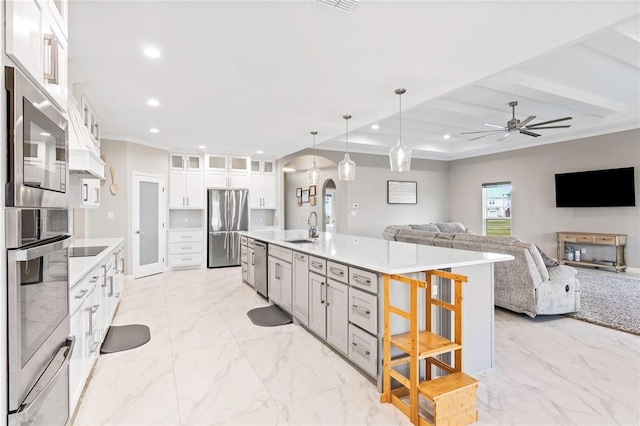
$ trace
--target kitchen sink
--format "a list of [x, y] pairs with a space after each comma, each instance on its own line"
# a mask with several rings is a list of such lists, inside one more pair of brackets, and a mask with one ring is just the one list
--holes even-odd
[[317, 241], [310, 239], [296, 239], [294, 240], [285, 240], [285, 242], [296, 244], [314, 243]]

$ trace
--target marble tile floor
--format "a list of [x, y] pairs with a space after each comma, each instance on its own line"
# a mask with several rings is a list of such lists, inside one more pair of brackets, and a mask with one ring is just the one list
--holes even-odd
[[[113, 325], [140, 323], [150, 326], [152, 338], [146, 345], [133, 350], [100, 356], [74, 416], [75, 426], [101, 425], [409, 425], [408, 419], [389, 404], [380, 404], [376, 388], [347, 363], [299, 326], [293, 324], [269, 328], [254, 326], [245, 314], [250, 309], [268, 304], [241, 281], [239, 268], [170, 272], [128, 282]], [[496, 369], [477, 375], [481, 382], [478, 392], [479, 425], [589, 425], [640, 425], [640, 337], [561, 316], [532, 318], [496, 309]]]

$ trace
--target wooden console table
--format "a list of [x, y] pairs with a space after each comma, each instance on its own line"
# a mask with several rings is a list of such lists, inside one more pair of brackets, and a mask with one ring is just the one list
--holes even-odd
[[[595, 233], [579, 232], [557, 232], [557, 254], [558, 260], [561, 264], [565, 264], [579, 266], [589, 266], [601, 268], [611, 268], [616, 270], [616, 272], [622, 271], [626, 271], [626, 260], [625, 262], [627, 234], [621, 234]], [[588, 260], [573, 261], [565, 260], [564, 255], [565, 247], [566, 243], [586, 244], [615, 246], [616, 256], [614, 263], [600, 263]]]

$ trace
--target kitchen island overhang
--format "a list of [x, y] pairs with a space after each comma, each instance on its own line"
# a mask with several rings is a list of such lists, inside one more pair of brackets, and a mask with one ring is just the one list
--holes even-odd
[[[424, 271], [437, 269], [467, 276], [469, 281], [464, 285], [463, 328], [465, 338], [464, 371], [469, 374], [476, 374], [494, 367], [494, 308], [493, 263], [513, 260], [511, 255], [476, 252], [348, 235], [325, 233], [312, 242], [307, 240], [307, 230], [270, 230], [266, 231], [249, 231], [241, 233], [247, 238], [260, 241], [289, 250], [294, 254], [305, 255], [312, 259], [323, 260], [329, 265], [343, 265], [349, 271], [344, 282], [349, 295], [362, 291], [352, 279], [355, 271], [369, 272], [378, 277], [370, 291], [377, 299], [377, 326], [374, 331], [368, 330], [377, 340], [375, 359], [376, 368], [364, 371], [380, 385], [382, 368], [383, 304], [383, 289], [381, 276], [386, 275], [403, 275], [416, 278], [424, 276]], [[405, 285], [394, 283], [391, 294], [394, 305], [401, 306], [409, 303]], [[351, 355], [352, 343], [345, 348], [341, 348], [300, 321], [294, 321], [323, 340], [327, 340], [327, 344], [353, 362]], [[444, 313], [435, 319], [442, 331], [449, 332], [448, 316]], [[391, 325], [393, 334], [407, 331], [408, 327], [399, 319]], [[448, 297], [450, 290], [448, 285], [434, 286], [440, 297]], [[362, 332], [357, 321], [353, 321], [349, 315], [348, 330]], [[339, 283], [331, 279], [327, 269], [327, 288], [331, 282], [337, 288]], [[287, 312], [297, 320], [294, 309]], [[292, 282], [292, 292], [296, 292], [296, 283]], [[273, 302], [286, 308], [287, 303]], [[363, 371], [362, 365], [355, 362], [356, 366]], [[313, 278], [318, 275], [310, 269]], [[313, 297], [310, 291], [309, 300]]]

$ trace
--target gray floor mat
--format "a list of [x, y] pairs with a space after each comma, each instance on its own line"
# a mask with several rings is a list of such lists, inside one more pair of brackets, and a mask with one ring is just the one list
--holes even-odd
[[267, 327], [276, 326], [287, 324], [292, 322], [292, 319], [276, 305], [270, 305], [270, 306], [252, 309], [246, 313], [250, 319], [255, 325]]
[[141, 346], [150, 341], [150, 330], [147, 325], [133, 324], [132, 325], [118, 326], [110, 326], [100, 350], [100, 354], [105, 354], [128, 350]]

